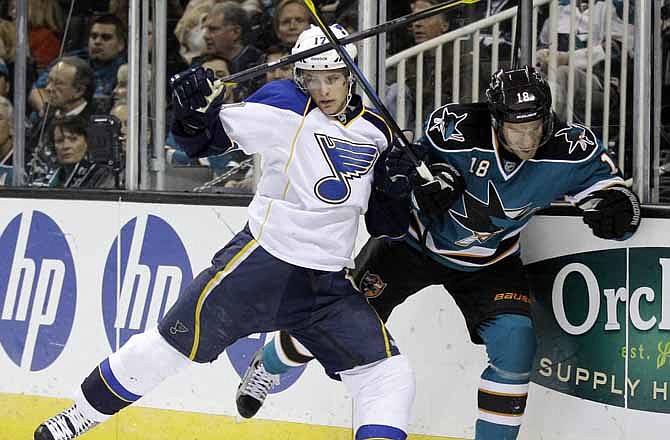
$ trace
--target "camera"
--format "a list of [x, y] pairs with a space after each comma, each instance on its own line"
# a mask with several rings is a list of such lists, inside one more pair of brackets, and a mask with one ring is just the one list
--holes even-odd
[[119, 119], [112, 115], [91, 115], [88, 126], [86, 130], [86, 137], [88, 148], [89, 159], [94, 162], [111, 166], [116, 169], [120, 168], [121, 158], [121, 144], [119, 138], [121, 134], [121, 123]]

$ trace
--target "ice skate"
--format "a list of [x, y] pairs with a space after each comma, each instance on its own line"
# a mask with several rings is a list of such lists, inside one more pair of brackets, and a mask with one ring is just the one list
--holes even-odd
[[98, 422], [91, 420], [81, 413], [76, 404], [48, 419], [38, 426], [34, 434], [34, 440], [71, 440], [88, 431], [99, 424]]
[[279, 384], [279, 375], [268, 373], [265, 369], [262, 362], [263, 352], [263, 347], [257, 351], [238, 388], [236, 395], [236, 401], [238, 412], [243, 418], [252, 418], [259, 410], [272, 387]]

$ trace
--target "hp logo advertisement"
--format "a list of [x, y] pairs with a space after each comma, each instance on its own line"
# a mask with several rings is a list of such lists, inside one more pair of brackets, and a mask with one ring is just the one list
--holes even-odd
[[147, 215], [134, 218], [122, 227], [120, 234], [111, 245], [106, 262], [103, 278], [102, 293], [103, 319], [106, 333], [110, 347], [115, 350], [125, 344], [129, 338], [156, 324], [176, 301], [180, 293], [193, 278], [190, 260], [183, 243], [177, 233], [166, 221], [154, 215]]
[[[90, 254], [86, 248], [95, 244], [83, 243], [77, 249], [71, 248], [61, 226], [48, 215], [38, 210], [27, 210], [13, 217], [0, 233], [0, 309], [0, 344], [10, 360], [21, 369], [32, 372], [46, 370], [60, 358], [71, 336], [76, 312], [89, 317], [102, 316], [102, 321], [88, 318], [80, 330], [95, 335], [97, 330], [88, 327], [102, 324], [109, 347], [115, 352], [133, 336], [143, 332], [157, 323], [177, 300], [180, 294], [194, 278], [191, 263], [184, 244], [175, 229], [163, 219], [151, 214], [139, 215], [126, 222], [113, 240], [103, 240], [109, 245], [102, 274], [100, 310], [77, 310], [78, 286], [72, 249], [81, 252], [81, 270], [94, 271], [104, 262], [87, 261], [85, 257]], [[264, 345], [269, 335], [262, 333], [243, 338], [226, 349], [226, 354], [236, 372], [242, 376], [257, 349]], [[281, 383], [273, 392], [279, 392], [291, 386], [303, 372], [304, 368], [298, 368], [283, 376]], [[87, 286], [87, 293], [94, 296], [96, 286]], [[87, 347], [73, 347], [78, 352]], [[77, 233], [66, 229], [69, 235]]]
[[41, 371], [53, 364], [63, 351], [72, 330], [76, 307], [77, 287], [75, 268], [70, 248], [63, 232], [53, 219], [39, 211], [27, 211], [13, 218], [0, 236], [0, 274], [0, 343], [11, 360], [20, 368], [30, 371]]

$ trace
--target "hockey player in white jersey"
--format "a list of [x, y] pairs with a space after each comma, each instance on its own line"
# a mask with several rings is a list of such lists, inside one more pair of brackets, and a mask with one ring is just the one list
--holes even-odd
[[[393, 209], [393, 202], [378, 195], [373, 187], [374, 166], [382, 161], [392, 133], [380, 117], [362, 105], [361, 98], [353, 93], [353, 77], [334, 50], [302, 60], [295, 65], [295, 79], [270, 82], [243, 103], [221, 106], [223, 88], [217, 86], [212, 72], [199, 67], [172, 77], [177, 119], [172, 130], [181, 146], [191, 157], [206, 156], [234, 148], [263, 155], [263, 167], [258, 189], [249, 207], [249, 224], [212, 258], [212, 264], [193, 280], [156, 327], [131, 338], [122, 348], [105, 359], [84, 380], [76, 394], [74, 405], [42, 423], [34, 433], [35, 440], [67, 440], [77, 437], [145, 395], [166, 379], [194, 363], [213, 362], [232, 342], [253, 333], [285, 329], [309, 349], [331, 375], [340, 376], [354, 402], [353, 426], [356, 439], [405, 440], [410, 408], [414, 395], [413, 371], [373, 309], [345, 277], [344, 267], [351, 263], [360, 215], [364, 213], [371, 235], [402, 235], [385, 209]], [[303, 32], [292, 51], [296, 53], [326, 42], [321, 30], [313, 27]], [[341, 39], [347, 32], [337, 24], [330, 28]], [[356, 48], [348, 44], [345, 49], [354, 57]]]

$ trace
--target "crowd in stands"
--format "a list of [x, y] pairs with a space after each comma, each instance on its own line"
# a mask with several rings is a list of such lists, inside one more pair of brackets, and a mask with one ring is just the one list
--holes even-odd
[[[128, 41], [128, 0], [28, 0], [28, 59], [25, 168], [27, 184], [32, 186], [102, 188], [123, 187], [123, 171], [128, 115], [127, 95], [129, 83], [127, 59]], [[167, 78], [189, 67], [206, 66], [220, 78], [288, 55], [299, 34], [311, 23], [311, 15], [302, 0], [167, 0]], [[617, 124], [619, 95], [628, 87], [617, 80], [620, 63], [630, 63], [633, 49], [632, 40], [628, 45], [628, 54], [621, 54], [623, 24], [618, 0], [614, 0], [613, 26], [614, 51], [619, 63], [612, 66], [613, 77], [609, 85], [604, 84], [602, 74], [605, 13], [604, 0], [596, 0], [593, 12], [588, 10], [588, 2], [578, 1], [577, 19], [576, 88], [582, 90], [587, 82], [584, 51], [589, 13], [595, 16], [593, 40], [598, 49], [593, 59], [595, 91], [591, 117], [592, 125], [602, 126], [603, 90], [610, 86], [611, 124]], [[0, 186], [11, 183], [13, 126], [12, 83], [16, 52], [16, 0], [0, 1]], [[443, 84], [441, 102], [482, 100], [487, 86], [492, 58], [492, 37], [483, 32], [479, 42], [463, 41], [459, 77], [459, 96], [452, 96], [452, 85], [455, 80], [450, 46], [445, 46], [440, 67]], [[409, 32], [395, 31], [387, 34], [387, 51], [389, 55], [517, 5], [519, 0], [489, 0], [434, 16], [407, 26]], [[169, 135], [165, 141], [168, 165], [175, 167], [210, 167], [211, 177], [228, 176], [222, 187], [253, 190], [253, 170], [248, 157], [238, 151], [219, 158], [190, 160]], [[555, 111], [564, 119], [570, 109], [576, 122], [584, 122], [584, 100], [576, 99], [571, 110], [566, 101], [568, 24], [570, 0], [559, 0], [559, 65]], [[108, 115], [118, 123], [119, 158], [96, 163], [89, 149], [91, 115]], [[417, 91], [416, 62], [408, 62], [406, 83], [398, 85], [394, 71], [387, 72], [388, 85], [384, 101], [394, 115], [400, 90], [404, 90], [408, 110], [413, 109]], [[292, 78], [292, 69], [290, 65], [226, 88], [225, 103], [242, 101], [266, 82]], [[315, 2], [329, 21], [337, 21], [355, 32], [358, 22], [358, 0], [320, 0]], [[435, 58], [430, 51], [423, 58], [423, 118], [434, 106]], [[395, 0], [387, 2], [387, 14], [390, 19], [431, 7], [442, 0]], [[502, 26], [498, 49], [501, 67], [511, 58], [512, 26]], [[540, 14], [537, 61], [545, 67], [548, 60], [546, 15]], [[479, 96], [472, 96], [472, 44], [479, 44], [480, 61]], [[415, 112], [410, 110], [400, 126], [413, 127]], [[670, 34], [670, 27], [665, 26], [663, 35]]]

